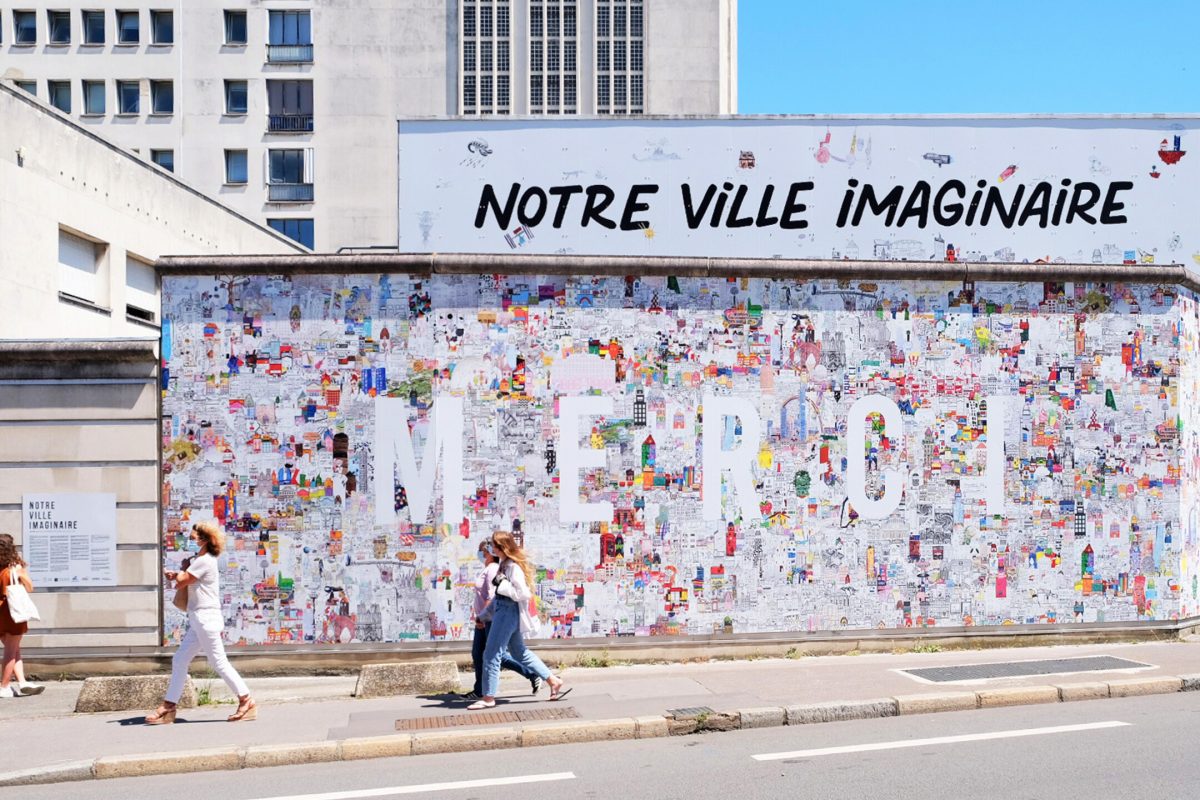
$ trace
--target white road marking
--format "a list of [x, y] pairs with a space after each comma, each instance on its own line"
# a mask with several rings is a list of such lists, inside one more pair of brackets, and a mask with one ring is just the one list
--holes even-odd
[[905, 748], [922, 747], [924, 746], [1064, 733], [1120, 727], [1130, 725], [1130, 723], [1118, 721], [1101, 722], [971, 734], [853, 745], [774, 753], [753, 755], [752, 758], [759, 761], [766, 761]]
[[545, 774], [471, 780], [415, 785], [390, 787], [312, 794], [280, 796], [259, 799], [262, 800], [357, 800], [361, 798], [381, 797], [429, 792], [492, 787], [569, 780], [577, 777], [571, 772]]

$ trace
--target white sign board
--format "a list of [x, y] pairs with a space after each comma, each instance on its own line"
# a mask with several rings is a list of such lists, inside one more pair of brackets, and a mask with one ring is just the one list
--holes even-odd
[[1188, 221], [1200, 175], [1200, 155], [1186, 156], [1189, 148], [1200, 144], [1200, 118], [1125, 117], [1031, 118], [720, 119], [404, 121], [399, 124], [399, 246], [403, 251], [438, 252], [696, 256], [830, 259], [1147, 264], [1188, 263], [1200, 256], [1200, 240]]
[[117, 586], [116, 561], [116, 511], [114, 494], [33, 494], [23, 496], [23, 548], [31, 579], [39, 586]]

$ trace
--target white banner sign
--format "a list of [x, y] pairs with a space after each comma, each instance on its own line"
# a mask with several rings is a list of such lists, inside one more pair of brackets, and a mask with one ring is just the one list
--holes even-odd
[[29, 565], [30, 578], [39, 586], [117, 586], [116, 559], [116, 514], [114, 494], [34, 494], [23, 496], [23, 516], [24, 556]]
[[604, 120], [404, 121], [399, 126], [399, 247], [405, 251], [440, 252], [695, 256], [873, 260], [1137, 264], [1191, 263], [1200, 248], [1187, 215], [1194, 206], [1198, 157], [1185, 158], [1200, 121], [1196, 118], [1113, 117], [1109, 118], [965, 118]]

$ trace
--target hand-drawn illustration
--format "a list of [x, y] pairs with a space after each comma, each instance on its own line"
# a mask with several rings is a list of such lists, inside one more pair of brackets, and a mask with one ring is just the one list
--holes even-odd
[[[172, 343], [164, 352], [164, 545], [169, 566], [179, 563], [189, 519], [216, 515], [230, 534], [222, 578], [228, 639], [249, 644], [460, 639], [469, 620], [476, 543], [496, 529], [518, 530], [535, 561], [538, 610], [555, 636], [579, 637], [763, 631], [1166, 620], [1199, 613], [1200, 307], [1192, 290], [1159, 284], [792, 280], [763, 278], [533, 275], [296, 274], [163, 277], [163, 315]], [[875, 250], [929, 256], [930, 240], [875, 241]], [[169, 611], [167, 639], [179, 636], [181, 619]]]

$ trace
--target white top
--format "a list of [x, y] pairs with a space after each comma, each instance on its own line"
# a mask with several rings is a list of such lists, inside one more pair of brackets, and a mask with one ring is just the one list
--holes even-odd
[[193, 558], [187, 572], [195, 578], [196, 582], [188, 586], [188, 612], [193, 613], [206, 610], [215, 610], [220, 611], [221, 607], [218, 583], [219, 575], [218, 559], [210, 553], [205, 553]]

